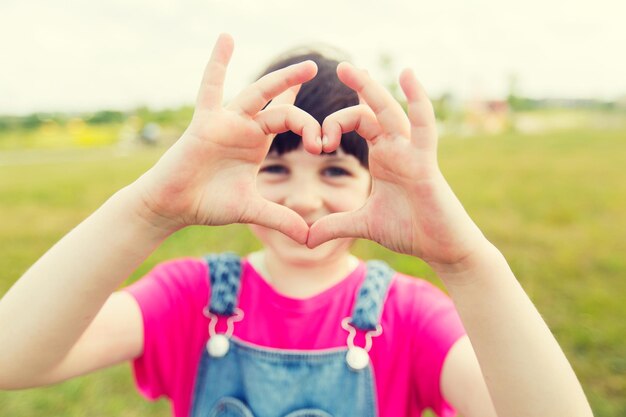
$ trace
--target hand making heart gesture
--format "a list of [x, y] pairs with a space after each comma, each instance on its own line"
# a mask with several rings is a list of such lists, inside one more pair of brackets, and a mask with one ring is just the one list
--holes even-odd
[[327, 117], [322, 124], [322, 133], [327, 139], [324, 144], [324, 152], [332, 152], [338, 148], [342, 132], [355, 131], [368, 141], [369, 149], [369, 168], [373, 182], [371, 194], [365, 205], [358, 211], [332, 214], [320, 219], [311, 226], [307, 245], [312, 248], [331, 239], [342, 237], [354, 237], [372, 240], [394, 251], [417, 256], [432, 265], [451, 265], [464, 260], [487, 241], [468, 215], [444, 178], [437, 164], [437, 134], [433, 106], [411, 70], [402, 71], [399, 81], [408, 103], [408, 117], [400, 105], [384, 87], [372, 79], [366, 71], [358, 69], [345, 62], [337, 67], [337, 73], [341, 81], [359, 94], [361, 104], [340, 110]]
[[[346, 63], [338, 65], [337, 73], [341, 81], [359, 94], [362, 104], [340, 110], [324, 119], [322, 128], [312, 116], [292, 105], [300, 85], [316, 76], [316, 66], [310, 60], [269, 73], [246, 88], [227, 105], [222, 107], [223, 86], [227, 67], [233, 51], [233, 39], [225, 33], [219, 37], [205, 71], [192, 120], [184, 134], [137, 183], [151, 222], [156, 221], [173, 231], [188, 225], [221, 225], [233, 223], [252, 223], [278, 230], [298, 242], [313, 247], [335, 238], [354, 237], [372, 240], [394, 251], [414, 255], [432, 264], [452, 265], [469, 256], [485, 242], [483, 235], [469, 217], [440, 172], [437, 162], [437, 136], [434, 113], [428, 97], [410, 70], [404, 70], [399, 79], [408, 102], [408, 118], [400, 105], [383, 86], [374, 81], [366, 72]], [[365, 205], [355, 212], [332, 214], [320, 219], [310, 227], [298, 214], [286, 207], [262, 198], [256, 188], [256, 176], [275, 135], [288, 130], [300, 135], [307, 151], [318, 155], [322, 150], [320, 135], [327, 137], [323, 150], [330, 153], [338, 148], [342, 133], [354, 130], [368, 141], [369, 149], [369, 167], [373, 182], [371, 195]]]
[[228, 34], [221, 34], [217, 41], [202, 80], [192, 121], [182, 136], [147, 173], [138, 180], [137, 185], [151, 222], [173, 231], [188, 225], [223, 225], [233, 223], [254, 223], [278, 230], [302, 244], [306, 242], [309, 229], [305, 221], [290, 209], [262, 198], [256, 190], [256, 177], [260, 164], [264, 159], [275, 134], [290, 130], [301, 136], [306, 149], [313, 153], [321, 153], [320, 125], [312, 116], [292, 105], [300, 85], [316, 76], [317, 67], [313, 62], [307, 61], [284, 68], [268, 74], [246, 88], [227, 105], [222, 107], [223, 87], [227, 67], [233, 51], [233, 40]]

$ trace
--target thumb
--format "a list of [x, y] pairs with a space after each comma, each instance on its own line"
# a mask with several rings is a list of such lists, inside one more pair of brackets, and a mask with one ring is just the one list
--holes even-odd
[[248, 208], [242, 217], [241, 223], [251, 223], [277, 230], [281, 232], [295, 241], [301, 244], [305, 244], [307, 240], [309, 229], [308, 225], [303, 218], [293, 211], [279, 204], [271, 202], [259, 196], [249, 202]]
[[338, 238], [364, 238], [369, 239], [366, 215], [364, 210], [362, 209], [352, 212], [334, 213], [321, 218], [314, 223], [310, 228], [307, 242], [306, 243], [309, 248], [314, 248], [323, 243]]

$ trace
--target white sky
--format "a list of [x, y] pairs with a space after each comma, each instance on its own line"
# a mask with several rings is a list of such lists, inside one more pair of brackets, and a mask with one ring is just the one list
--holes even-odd
[[531, 96], [616, 98], [626, 94], [626, 0], [577, 1], [573, 0], [443, 0], [431, 1], [407, 0], [317, 0], [313, 1], [243, 0], [126, 0], [88, 1], [0, 0], [0, 113], [20, 114], [35, 111], [81, 111], [108, 108], [125, 109], [140, 105], [163, 107], [192, 103], [205, 64], [217, 35], [224, 30], [234, 35], [236, 47], [226, 85], [226, 97], [232, 96], [247, 84], [275, 55], [292, 46], [314, 42], [326, 42], [348, 51], [356, 64], [367, 68], [378, 80], [387, 81], [378, 64], [380, 55], [385, 52], [393, 57], [396, 75], [404, 66], [411, 66], [433, 97], [447, 90], [461, 97], [498, 97], [507, 93], [509, 75], [518, 74], [520, 92]]

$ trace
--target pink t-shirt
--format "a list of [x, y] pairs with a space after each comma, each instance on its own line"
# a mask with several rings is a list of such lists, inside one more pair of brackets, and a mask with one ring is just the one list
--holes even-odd
[[[397, 273], [392, 279], [381, 320], [383, 334], [374, 338], [370, 356], [374, 370], [379, 417], [419, 416], [424, 409], [430, 408], [442, 417], [454, 416], [455, 412], [442, 396], [440, 389], [440, 373], [446, 355], [451, 347], [465, 332], [451, 300], [440, 290], [428, 282]], [[144, 319], [144, 352], [132, 363], [138, 389], [146, 398], [155, 399], [164, 395], [170, 399], [175, 417], [189, 417], [197, 367], [208, 337], [208, 319], [202, 314], [210, 295], [208, 268], [202, 259], [184, 258], [160, 264], [144, 277], [126, 288], [138, 301]], [[311, 350], [346, 346], [347, 333], [340, 325], [342, 319], [351, 315], [356, 293], [365, 276], [365, 263], [360, 262], [358, 267], [343, 280], [327, 290], [307, 299], [294, 299], [276, 292], [244, 258], [238, 306], [244, 311], [245, 319], [235, 324], [234, 335], [244, 341], [272, 348]], [[356, 337], [356, 345], [363, 346], [363, 338]]]

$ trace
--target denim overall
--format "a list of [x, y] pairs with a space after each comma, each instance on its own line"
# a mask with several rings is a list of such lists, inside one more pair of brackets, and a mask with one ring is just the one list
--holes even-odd
[[[232, 337], [234, 325], [243, 318], [244, 313], [236, 307], [240, 283], [241, 264], [237, 255], [227, 253], [205, 257], [210, 269], [211, 297], [205, 313], [211, 320], [209, 326], [209, 340], [200, 360], [193, 397], [191, 417], [376, 417], [377, 411], [375, 383], [368, 353], [372, 344], [372, 338], [383, 333], [379, 321], [387, 291], [394, 271], [381, 261], [368, 261], [366, 277], [358, 292], [352, 315], [337, 324], [337, 331], [348, 331], [346, 347], [305, 351], [276, 349], [256, 346]], [[354, 338], [358, 330], [365, 333], [365, 348], [355, 346]], [[217, 320], [227, 321], [226, 333], [216, 334]]]

